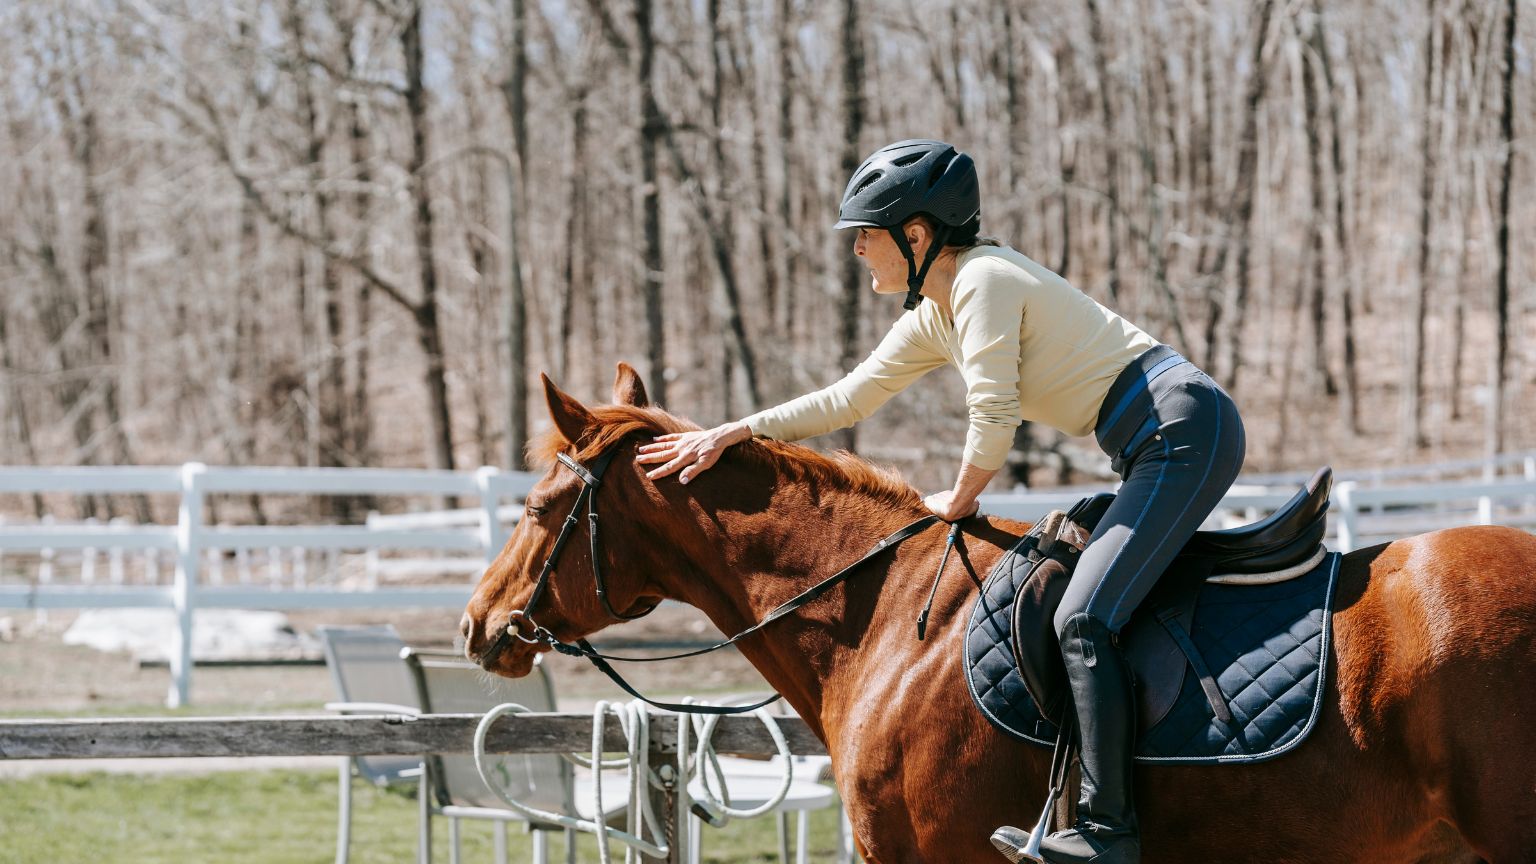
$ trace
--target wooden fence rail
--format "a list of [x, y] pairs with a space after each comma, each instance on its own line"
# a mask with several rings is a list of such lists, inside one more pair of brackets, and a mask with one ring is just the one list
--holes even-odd
[[[483, 714], [309, 716], [0, 720], [0, 760], [174, 757], [324, 756], [416, 755], [472, 752], [474, 734]], [[578, 714], [533, 713], [501, 717], [486, 736], [487, 753], [590, 752], [593, 716]], [[651, 713], [648, 747], [652, 768], [659, 768], [667, 788], [651, 791], [653, 811], [662, 815], [672, 841], [668, 858], [644, 860], [680, 864], [688, 860], [685, 847], [691, 817], [686, 786], [676, 781], [678, 714]], [[772, 756], [778, 752], [768, 731], [756, 716], [722, 717], [711, 739], [717, 752], [749, 756]], [[800, 717], [776, 718], [794, 755], [825, 755], [825, 748]], [[625, 752], [627, 744], [617, 717], [607, 717], [603, 746], [611, 752]], [[428, 827], [421, 842], [431, 844]]]
[[[472, 752], [474, 732], [482, 714], [382, 715], [0, 720], [0, 759], [405, 755]], [[510, 715], [498, 720], [487, 737], [487, 753], [546, 753], [591, 751], [592, 715], [560, 713]], [[749, 716], [721, 718], [712, 739], [717, 752], [766, 757], [776, 753], [772, 739], [758, 718]], [[825, 749], [801, 718], [783, 717], [778, 720], [794, 755], [825, 755]], [[649, 750], [671, 756], [676, 750], [678, 715], [657, 713], [651, 718]], [[625, 751], [625, 741], [617, 718], [608, 717], [603, 745], [612, 752]]]

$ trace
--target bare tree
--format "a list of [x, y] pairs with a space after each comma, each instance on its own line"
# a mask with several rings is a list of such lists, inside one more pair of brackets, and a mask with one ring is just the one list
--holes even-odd
[[1514, 82], [1516, 59], [1515, 52], [1518, 2], [1507, 0], [1505, 17], [1503, 46], [1502, 107], [1499, 118], [1499, 139], [1502, 157], [1496, 227], [1496, 272], [1494, 288], [1494, 305], [1496, 333], [1492, 370], [1486, 438], [1486, 451], [1491, 455], [1502, 451], [1504, 443], [1504, 409], [1506, 394], [1511, 308], [1510, 269], [1510, 217], [1514, 160]]

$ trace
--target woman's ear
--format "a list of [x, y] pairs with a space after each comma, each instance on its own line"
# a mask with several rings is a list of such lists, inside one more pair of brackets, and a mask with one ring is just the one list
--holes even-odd
[[544, 386], [547, 405], [554, 425], [564, 439], [575, 446], [597, 424], [596, 417], [577, 400], [560, 390], [547, 375], [541, 373], [541, 380]]
[[614, 403], [646, 408], [650, 403], [643, 383], [637, 371], [630, 365], [624, 362], [619, 362], [612, 392], [612, 399]]
[[926, 243], [933, 239], [932, 233], [922, 218], [914, 217], [905, 224], [903, 231], [915, 258], [921, 260], [927, 248]]

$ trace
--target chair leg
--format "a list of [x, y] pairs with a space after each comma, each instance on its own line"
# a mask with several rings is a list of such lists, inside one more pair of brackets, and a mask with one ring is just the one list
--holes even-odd
[[796, 864], [808, 864], [809, 828], [809, 811], [800, 809], [797, 813], [797, 841]]
[[506, 820], [496, 820], [494, 824], [493, 843], [493, 851], [496, 864], [507, 864], [508, 834]]
[[534, 864], [548, 864], [548, 845], [549, 841], [548, 837], [548, 833], [544, 831], [534, 830], [532, 832], [533, 854]]
[[775, 813], [776, 817], [779, 846], [779, 858], [780, 864], [790, 864], [791, 859], [789, 850], [788, 813], [782, 810]]
[[461, 864], [462, 856], [461, 843], [460, 820], [456, 817], [449, 817], [450, 847], [450, 860], [451, 864]]
[[339, 764], [338, 787], [338, 804], [339, 808], [336, 855], [335, 864], [347, 864], [349, 855], [350, 833], [352, 762], [352, 757], [342, 757]]
[[564, 832], [566, 844], [566, 864], [577, 864], [577, 833], [574, 829], [568, 828]]
[[418, 834], [418, 852], [417, 856], [419, 864], [431, 864], [431, 793], [432, 785], [428, 763], [424, 761], [419, 775], [418, 796], [419, 827]]
[[691, 818], [689, 822], [689, 836], [690, 840], [688, 854], [688, 864], [701, 864], [702, 852], [702, 839], [703, 833], [702, 829], [703, 821], [697, 818]]

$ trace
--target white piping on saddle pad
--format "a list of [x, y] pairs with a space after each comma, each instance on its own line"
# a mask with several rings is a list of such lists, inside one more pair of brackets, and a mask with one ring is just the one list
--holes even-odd
[[[610, 864], [610, 837], [626, 845], [625, 864], [638, 864], [640, 857], [668, 858], [672, 850], [665, 840], [667, 832], [655, 816], [647, 786], [664, 789], [664, 781], [676, 777], [676, 789], [686, 790], [694, 772], [704, 775], [705, 800], [699, 802], [709, 814], [711, 825], [722, 826], [729, 817], [747, 818], [771, 811], [784, 800], [793, 779], [793, 761], [785, 735], [765, 707], [753, 712], [766, 726], [784, 763], [786, 771], [778, 793], [763, 805], [749, 810], [731, 809], [718, 760], [710, 740], [719, 716], [704, 717], [693, 713], [678, 720], [677, 746], [680, 762], [688, 762], [690, 732], [698, 734], [697, 752], [691, 765], [685, 765], [680, 778], [673, 765], [664, 765], [654, 772], [649, 765], [649, 708], [638, 699], [625, 703], [599, 701], [594, 708], [591, 758], [576, 754], [561, 754], [569, 761], [592, 769], [595, 811], [599, 818], [593, 821], [535, 808], [512, 799], [490, 780], [485, 760], [485, 737], [493, 721], [508, 713], [523, 714], [533, 712], [512, 702], [488, 710], [478, 725], [474, 737], [474, 761], [483, 783], [512, 809], [533, 821], [551, 823], [598, 836], [600, 864]], [[627, 832], [611, 828], [603, 820], [602, 772], [603, 768], [626, 768], [629, 819]], [[626, 741], [626, 756], [620, 759], [602, 760], [605, 720], [610, 713], [619, 719]], [[721, 801], [710, 787], [704, 765], [711, 765], [722, 784]], [[647, 830], [656, 842], [644, 839]]]
[[1297, 578], [1307, 574], [1323, 560], [1328, 551], [1320, 542], [1316, 552], [1304, 562], [1286, 569], [1264, 573], [1243, 573], [1215, 574], [1208, 577], [1205, 581], [1209, 583], [1229, 585], [1263, 585], [1274, 584]]

